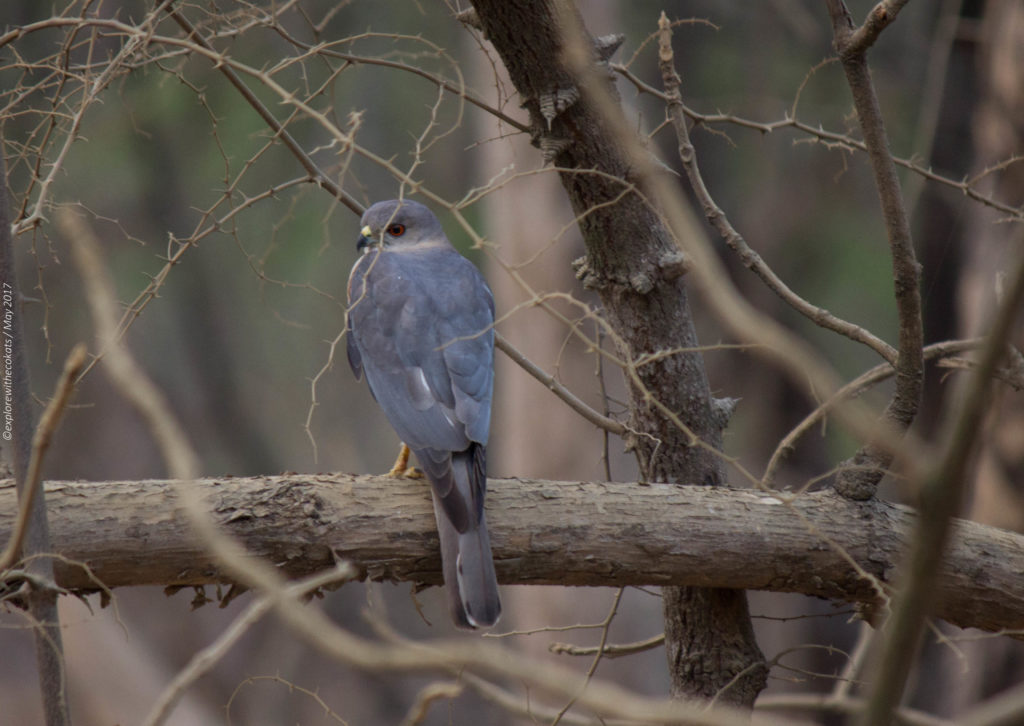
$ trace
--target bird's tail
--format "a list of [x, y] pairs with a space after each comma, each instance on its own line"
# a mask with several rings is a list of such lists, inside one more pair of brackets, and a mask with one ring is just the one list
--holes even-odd
[[[460, 533], [453, 524], [435, 492], [433, 502], [441, 545], [443, 572], [451, 615], [456, 625], [465, 628], [490, 627], [496, 624], [501, 614], [501, 607], [486, 521], [481, 507], [478, 511], [470, 507], [468, 527]], [[470, 491], [469, 478], [481, 475], [476, 472], [472, 454], [467, 451], [453, 454], [452, 471], [457, 487], [463, 491]], [[478, 490], [482, 498], [485, 484], [480, 482]]]

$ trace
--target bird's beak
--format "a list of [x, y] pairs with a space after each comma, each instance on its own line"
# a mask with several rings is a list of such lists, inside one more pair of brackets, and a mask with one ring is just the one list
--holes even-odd
[[357, 244], [357, 250], [361, 252], [362, 251], [369, 246], [376, 244], [377, 240], [374, 239], [372, 235], [372, 230], [368, 224], [361, 229], [359, 238]]

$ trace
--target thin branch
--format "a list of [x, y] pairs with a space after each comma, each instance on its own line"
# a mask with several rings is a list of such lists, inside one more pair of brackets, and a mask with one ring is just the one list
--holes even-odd
[[[698, 112], [684, 104], [682, 108], [686, 116], [697, 125], [711, 126], [717, 124], [729, 124], [756, 131], [764, 135], [783, 129], [791, 128], [829, 147], [866, 152], [867, 148], [864, 142], [847, 134], [828, 131], [819, 126], [813, 126], [788, 115], [782, 119], [774, 121], [758, 121], [726, 113], [707, 114]], [[975, 178], [956, 180], [937, 173], [916, 163], [912, 159], [893, 157], [894, 163], [922, 178], [956, 190], [974, 201], [1003, 213], [1011, 220], [1024, 221], [1024, 208], [1011, 206], [984, 194], [974, 187]], [[648, 94], [667, 103], [670, 99], [666, 93], [646, 83], [626, 67], [620, 64], [612, 64], [611, 68], [632, 84], [639, 92]]]
[[620, 436], [626, 434], [626, 428], [623, 424], [600, 413], [589, 406], [553, 377], [531, 361], [520, 351], [499, 333], [495, 330], [495, 347], [505, 353], [509, 358], [546, 387], [589, 422], [610, 433]]
[[317, 690], [311, 690], [298, 685], [279, 675], [264, 675], [262, 676], [250, 676], [239, 682], [224, 705], [224, 710], [227, 717], [228, 726], [234, 723], [231, 719], [231, 710], [234, 703], [241, 693], [243, 688], [257, 683], [266, 682], [282, 685], [286, 688], [289, 695], [296, 693], [302, 694], [313, 702], [324, 717], [344, 726], [349, 726], [327, 703]]
[[[610, 626], [616, 615], [624, 592], [624, 587], [619, 587], [614, 596], [612, 604], [606, 617], [601, 624], [601, 637], [592, 661], [585, 674], [583, 682], [580, 687], [580, 694], [586, 689], [597, 669], [604, 654], [607, 643]], [[552, 726], [557, 726], [572, 707], [578, 700], [578, 694], [567, 701], [551, 721]]]
[[118, 384], [149, 426], [158, 434], [157, 438], [168, 465], [168, 470], [174, 478], [186, 481], [193, 479], [198, 472], [198, 462], [185, 433], [177, 423], [164, 413], [169, 407], [161, 391], [150, 381], [118, 338], [118, 316], [113, 282], [100, 257], [98, 240], [80, 217], [68, 208], [60, 208], [57, 217], [57, 226], [73, 243], [71, 247], [84, 284], [86, 301], [91, 311], [106, 365], [112, 380]]
[[[879, 103], [870, 74], [865, 53], [903, 3], [883, 2], [873, 10], [864, 25], [853, 33], [850, 17], [843, 0], [827, 0], [834, 32], [834, 43], [846, 75], [873, 171], [891, 251], [896, 305], [898, 314], [898, 354], [895, 390], [883, 416], [895, 434], [902, 435], [917, 415], [923, 390], [924, 380], [922, 304], [919, 286], [920, 266], [916, 259], [908, 218], [894, 161], [891, 154]], [[840, 494], [857, 499], [873, 496], [878, 483], [894, 459], [892, 450], [868, 441], [839, 473], [835, 485]]]
[[[848, 34], [843, 33], [841, 55], [863, 55], [875, 42], [883, 30], [896, 19], [897, 15], [908, 0], [884, 0], [876, 5], [870, 12], [862, 25]], [[849, 20], [848, 12], [845, 19]]]
[[19, 501], [19, 511], [14, 530], [4, 551], [0, 556], [0, 572], [5, 571], [15, 563], [20, 556], [25, 537], [28, 531], [33, 505], [40, 487], [43, 460], [68, 402], [74, 389], [74, 381], [84, 365], [87, 357], [87, 351], [85, 345], [79, 344], [73, 348], [67, 359], [53, 396], [41, 417], [32, 440], [32, 452], [24, 486]]
[[[195, 653], [186, 665], [165, 688], [143, 722], [144, 726], [159, 726], [164, 723], [189, 687], [218, 663], [246, 632], [270, 610], [270, 602], [265, 597], [254, 601], [209, 645]], [[343, 561], [334, 569], [310, 577], [300, 582], [289, 585], [287, 589], [300, 595], [305, 595], [327, 585], [343, 582], [354, 578], [357, 572], [351, 564]]]
[[[319, 184], [359, 217], [364, 210], [363, 205], [338, 185], [316, 165], [287, 130], [280, 123], [270, 111], [253, 93], [230, 65], [218, 62], [217, 67], [281, 140], [308, 173]], [[188, 35], [196, 45], [211, 53], [217, 53], [188, 20], [172, 7], [168, 7], [168, 12], [171, 17]]]
[[400, 726], [417, 726], [424, 721], [431, 706], [435, 701], [444, 699], [451, 700], [461, 695], [465, 687], [459, 682], [442, 681], [429, 684], [420, 690], [415, 701], [408, 711], [404, 719], [400, 722]]
[[[868, 388], [889, 378], [895, 374], [895, 370], [888, 362], [874, 367], [843, 386], [807, 416], [780, 440], [770, 459], [762, 479], [762, 485], [768, 487], [774, 482], [778, 469], [788, 455], [792, 453], [797, 441], [827, 416], [840, 401], [851, 399]], [[925, 346], [923, 356], [926, 361], [944, 358], [964, 351], [978, 349], [983, 344], [983, 339], [969, 339], [956, 341], [946, 341]]]
[[549, 646], [549, 652], [577, 656], [590, 656], [599, 652], [603, 653], [603, 657], [610, 659], [633, 655], [659, 647], [664, 644], [664, 634], [660, 634], [651, 638], [634, 643], [622, 644], [605, 644], [601, 649], [597, 646], [591, 647], [576, 646], [572, 644], [554, 643]]
[[860, 678], [865, 663], [869, 654], [874, 632], [872, 628], [867, 622], [861, 621], [858, 625], [858, 634], [856, 643], [830, 695], [836, 699], [843, 699], [852, 695], [854, 686]]
[[279, 24], [275, 23], [273, 29], [290, 43], [306, 52], [334, 58], [356, 64], [367, 65], [375, 65], [395, 69], [421, 77], [433, 83], [446, 92], [450, 93], [490, 114], [502, 122], [523, 133], [529, 133], [532, 129], [527, 125], [522, 123], [467, 92], [464, 84], [455, 84], [418, 67], [397, 61], [381, 58], [377, 58], [336, 51], [322, 46], [314, 46], [300, 41]]
[[680, 88], [681, 80], [675, 68], [671, 43], [670, 25], [663, 13], [660, 23], [662, 29], [659, 39], [659, 63], [664, 87], [668, 115], [677, 136], [679, 156], [691, 185], [707, 219], [730, 248], [735, 252], [746, 267], [758, 275], [768, 288], [794, 309], [821, 327], [831, 330], [869, 347], [894, 366], [898, 355], [894, 348], [862, 327], [841, 319], [824, 309], [816, 306], [801, 297], [786, 285], [731, 224], [724, 212], [715, 202], [706, 186], [700, 171], [694, 148], [689, 137]]

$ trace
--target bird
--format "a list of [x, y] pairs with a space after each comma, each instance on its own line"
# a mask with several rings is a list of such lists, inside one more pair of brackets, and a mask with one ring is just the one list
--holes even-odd
[[364, 373], [369, 389], [404, 445], [392, 473], [397, 476], [406, 465], [410, 448], [429, 482], [441, 549], [442, 569], [450, 615], [456, 626], [465, 629], [493, 627], [501, 615], [501, 604], [484, 511], [486, 488], [486, 451], [489, 434], [494, 375], [494, 296], [478, 269], [452, 246], [435, 214], [423, 204], [403, 199], [377, 202], [364, 212], [356, 249], [362, 253], [353, 266], [347, 286], [347, 358], [357, 381]]

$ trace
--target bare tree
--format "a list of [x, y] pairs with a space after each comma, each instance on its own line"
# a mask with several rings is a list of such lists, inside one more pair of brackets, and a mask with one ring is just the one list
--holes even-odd
[[[985, 230], [1019, 236], [1024, 209], [985, 172], [953, 179], [897, 152], [905, 118], [887, 111], [893, 96], [872, 75], [873, 54], [914, 43], [903, 2], [881, 2], [862, 16], [837, 0], [784, 13], [785, 33], [833, 47], [837, 65], [805, 63], [780, 115], [698, 111], [690, 102], [703, 53], [682, 41], [702, 25], [640, 10], [596, 16], [566, 0], [474, 0], [471, 7], [383, 9], [307, 0], [265, 4], [126, 3], [122, 8], [78, 0], [50, 15], [27, 3], [1, 37], [0, 117], [15, 246], [4, 245], [5, 280], [28, 335], [12, 343], [44, 390], [73, 343], [92, 341], [87, 365], [74, 353], [30, 445], [35, 418], [26, 375], [13, 375], [17, 499], [0, 488], [0, 529], [12, 532], [2, 571], [6, 604], [30, 606], [43, 655], [61, 654], [53, 607], [58, 589], [118, 602], [126, 584], [195, 589], [197, 605], [215, 598], [233, 614], [195, 644], [184, 643], [163, 692], [138, 706], [148, 724], [168, 723], [197, 680], [217, 673], [241, 690], [229, 653], [273, 612], [291, 641], [343, 671], [438, 678], [406, 685], [404, 723], [428, 722], [435, 704], [472, 692], [489, 714], [569, 723], [628, 722], [742, 723], [749, 709], [845, 715], [865, 723], [936, 723], [935, 700], [899, 707], [932, 618], [1014, 637], [1024, 622], [1024, 537], [956, 518], [979, 443], [995, 425], [988, 402], [1024, 385], [1013, 333], [1024, 293], [1024, 256], [1011, 254], [989, 322], [957, 340], [928, 340], [918, 250], [905, 180], [948, 192], [1003, 223]], [[439, 562], [425, 491], [418, 483], [347, 475], [274, 474], [266, 469], [378, 468], [391, 444], [363, 393], [333, 371], [345, 330], [344, 271], [351, 264], [357, 216], [371, 200], [411, 194], [447, 214], [448, 233], [500, 279], [509, 303], [496, 324], [510, 376], [524, 373], [550, 390], [542, 410], [516, 407], [532, 447], [564, 441], [563, 465], [612, 475], [610, 447], [619, 440], [636, 460], [636, 482], [493, 479], [487, 506], [501, 582], [617, 588], [588, 641], [552, 644], [553, 656], [477, 638], [437, 639], [395, 611], [411, 612], [408, 600], [370, 588], [371, 633], [347, 616], [336, 622], [304, 599], [346, 583], [328, 605], [357, 590], [352, 580], [440, 583]], [[774, 139], [785, 131], [815, 150], [815, 169], [838, 163], [841, 174], [816, 201], [858, 221], [858, 236], [885, 238], [884, 292], [872, 300], [894, 320], [826, 308], [770, 242], [767, 227], [791, 228], [801, 200], [788, 197], [756, 222], [734, 210], [716, 162], [745, 154], [714, 149], [751, 130]], [[746, 590], [798, 593], [850, 605], [866, 626], [831, 678], [802, 669], [828, 692], [761, 695], [770, 676], [788, 672], [790, 653], [834, 646], [800, 643], [763, 655]], [[541, 228], [547, 211], [514, 204], [514, 188], [543, 178], [560, 184], [583, 244], [572, 287], [526, 270], [554, 259], [567, 272], [566, 229]], [[754, 396], [782, 381], [800, 402], [783, 410], [743, 401], [737, 427], [777, 432], [763, 461], [723, 437], [750, 377]], [[640, 643], [613, 643], [613, 628], [629, 619], [631, 588], [659, 585], [664, 622]], [[929, 362], [955, 366], [964, 394], [946, 399], [940, 427], [916, 427]], [[64, 687], [80, 676], [57, 659], [40, 665], [48, 722], [70, 723]], [[652, 681], [611, 670], [620, 655], [635, 659], [665, 644], [668, 698], [650, 696]], [[521, 352], [532, 332], [525, 311], [548, 316], [576, 357], [572, 364], [548, 342], [542, 367]], [[1019, 717], [1024, 695], [963, 704], [957, 720], [981, 725]], [[554, 624], [530, 619], [531, 600], [523, 598], [505, 637], [526, 642]], [[311, 709], [368, 714], [290, 681]], [[1003, 145], [984, 161], [1001, 172], [1019, 168], [1020, 151]], [[522, 446], [500, 459], [509, 477], [530, 469]], [[45, 499], [30, 497], [52, 437]], [[74, 379], [81, 408], [67, 410], [64, 433], [54, 433]], [[720, 380], [709, 361], [725, 356], [742, 375]], [[507, 246], [525, 234], [539, 243], [526, 259]], [[831, 96], [805, 110], [826, 73]], [[572, 436], [546, 428], [572, 411]], [[481, 175], [474, 155], [484, 146], [493, 170]], [[586, 26], [623, 21], [626, 35]], [[829, 439], [814, 445], [809, 433], [828, 423]], [[188, 619], [171, 601], [160, 618]], [[533, 144], [509, 151], [508, 134]], [[222, 469], [261, 476], [216, 478]], [[883, 501], [880, 490], [920, 508]], [[344, 693], [371, 693], [347, 679]]]

